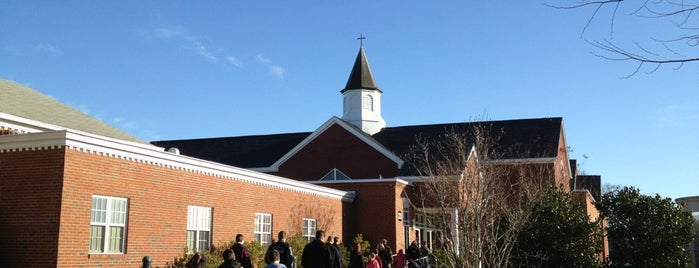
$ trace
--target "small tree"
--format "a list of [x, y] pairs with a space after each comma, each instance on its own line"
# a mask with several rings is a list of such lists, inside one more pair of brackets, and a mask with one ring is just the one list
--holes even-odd
[[687, 246], [694, 238], [693, 220], [690, 213], [682, 211], [680, 206], [668, 198], [663, 198], [658, 195], [650, 196], [641, 194], [638, 189], [631, 187], [625, 187], [603, 194], [601, 201], [595, 204], [604, 218], [608, 220], [607, 232], [610, 245], [610, 267], [692, 267]]
[[571, 195], [550, 186], [545, 192], [542, 199], [535, 201], [531, 217], [520, 231], [513, 250], [512, 267], [577, 267], [584, 268], [602, 267], [597, 255], [602, 251], [602, 228], [599, 222], [590, 222], [588, 217], [580, 202], [572, 200]]
[[352, 241], [352, 244], [350, 248], [354, 248], [358, 243], [361, 247], [363, 256], [368, 256], [371, 251], [372, 251], [370, 242], [368, 240], [364, 240], [363, 236], [364, 235], [360, 233], [355, 236]]

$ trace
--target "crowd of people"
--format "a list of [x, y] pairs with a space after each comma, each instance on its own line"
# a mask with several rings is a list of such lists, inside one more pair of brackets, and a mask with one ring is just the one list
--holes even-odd
[[[370, 251], [368, 258], [366, 260], [361, 244], [354, 245], [350, 252], [348, 268], [429, 268], [429, 262], [428, 257], [431, 253], [425, 242], [420, 245], [414, 240], [404, 253], [401, 248], [395, 255], [385, 238], [377, 244], [375, 249]], [[313, 241], [305, 245], [303, 249], [300, 267], [307, 268], [343, 268], [343, 257], [339, 237], [328, 236], [324, 243], [325, 231], [318, 230]], [[264, 256], [265, 268], [296, 268], [297, 264], [290, 245], [287, 241], [287, 235], [285, 231], [279, 231], [276, 242], [269, 245]], [[217, 268], [253, 268], [251, 255], [244, 244], [245, 240], [243, 234], [237, 234], [236, 242], [222, 253], [223, 262]], [[187, 264], [187, 268], [200, 268], [205, 267], [207, 257], [202, 254], [196, 252]]]

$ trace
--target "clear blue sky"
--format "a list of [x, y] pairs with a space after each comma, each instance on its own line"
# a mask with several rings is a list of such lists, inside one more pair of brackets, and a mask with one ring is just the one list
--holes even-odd
[[[603, 19], [595, 20], [581, 40], [581, 31], [593, 9], [557, 10], [537, 1], [287, 1], [0, 1], [0, 77], [22, 83], [147, 141], [312, 131], [333, 116], [342, 116], [342, 90], [359, 47], [356, 37], [366, 35], [365, 49], [378, 86], [383, 90], [383, 115], [389, 126], [458, 122], [484, 117], [495, 120], [548, 117], [563, 117], [567, 141], [585, 173], [602, 175], [604, 183], [635, 186], [646, 192], [674, 198], [699, 194], [699, 63], [686, 65], [678, 70], [666, 66], [651, 74], [640, 73], [628, 79], [620, 79], [636, 69], [633, 63], [604, 60], [592, 54], [601, 52], [584, 41], [609, 37], [608, 23]], [[648, 42], [651, 29], [663, 33], [672, 32], [673, 27], [657, 27], [637, 21], [626, 24], [618, 22], [614, 32]]]

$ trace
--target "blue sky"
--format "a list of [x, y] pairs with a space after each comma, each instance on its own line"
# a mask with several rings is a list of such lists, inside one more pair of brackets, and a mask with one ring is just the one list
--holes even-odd
[[[196, 1], [0, 1], [0, 78], [20, 82], [147, 141], [313, 131], [332, 116], [342, 116], [341, 94], [359, 47], [356, 37], [366, 35], [364, 46], [378, 86], [383, 90], [383, 116], [389, 126], [458, 122], [484, 117], [495, 120], [548, 117], [563, 117], [571, 157], [579, 160], [585, 173], [602, 175], [604, 183], [635, 186], [645, 193], [657, 193], [670, 198], [699, 195], [699, 64], [663, 67], [648, 75], [650, 67], [629, 78], [621, 78], [635, 71], [635, 63], [605, 60], [593, 54], [603, 53], [585, 41], [609, 39], [609, 22], [603, 10], [581, 37], [582, 30], [594, 8], [559, 10], [544, 5], [561, 3], [554, 1]], [[629, 45], [631, 39], [652, 44], [651, 36], [677, 34], [669, 21], [628, 19], [629, 10], [620, 10], [614, 29], [613, 42]]]

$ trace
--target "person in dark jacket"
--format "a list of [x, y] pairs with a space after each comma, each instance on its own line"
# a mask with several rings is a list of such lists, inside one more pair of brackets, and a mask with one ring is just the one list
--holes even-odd
[[295, 259], [293, 255], [291, 247], [287, 241], [286, 243], [286, 237], [287, 235], [285, 231], [280, 231], [278, 234], [278, 240], [274, 243], [269, 246], [265, 258], [266, 258], [265, 262], [269, 264], [273, 262], [273, 260], [267, 258], [272, 255], [273, 250], [277, 250], [280, 255], [280, 263], [285, 265], [288, 268], [292, 268], [293, 263]]
[[222, 253], [223, 263], [218, 266], [217, 268], [241, 268], [241, 266], [239, 262], [235, 260], [235, 254], [234, 254], [232, 249], [227, 249]]
[[239, 261], [241, 264], [243, 268], [252, 268], [251, 256], [248, 250], [244, 245], [244, 236], [241, 234], [237, 234], [236, 237], [236, 242], [231, 248], [233, 251], [235, 255], [235, 259]]
[[340, 238], [336, 236], [336, 237], [333, 238], [333, 242], [330, 246], [334, 255], [333, 259], [334, 257], [333, 267], [337, 268], [341, 268], [342, 266], [342, 252], [341, 247], [339, 243], [340, 242]]
[[382, 264], [382, 268], [389, 268], [393, 261], [392, 252], [391, 248], [387, 245], [387, 241], [388, 240], [384, 239], [377, 245], [377, 253], [380, 259]]
[[317, 230], [315, 239], [304, 247], [302, 255], [302, 259], [301, 266], [304, 268], [333, 268], [334, 258], [334, 254], [331, 249], [330, 246], [323, 242], [323, 237], [325, 236], [325, 232], [321, 230]]
[[365, 268], [366, 264], [364, 261], [363, 253], [361, 248], [361, 244], [357, 243], [353, 249], [350, 253], [350, 261], [349, 268]]
[[416, 241], [412, 241], [410, 245], [406, 251], [406, 255], [408, 259], [416, 260], [420, 258], [420, 250], [418, 245]]

